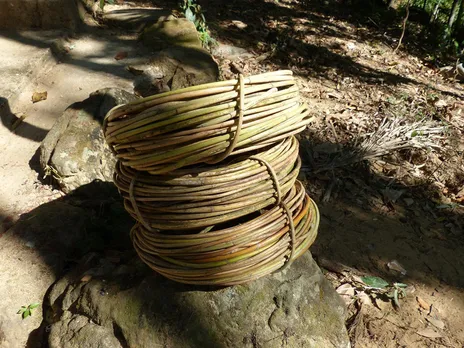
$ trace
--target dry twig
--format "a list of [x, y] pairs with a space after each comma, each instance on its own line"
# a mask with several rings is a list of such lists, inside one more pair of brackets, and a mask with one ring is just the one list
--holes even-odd
[[406, 26], [409, 15], [409, 12], [410, 2], [409, 0], [406, 6], [406, 15], [403, 21], [402, 28], [402, 33], [398, 42], [398, 44], [396, 48], [394, 49], [393, 53], [396, 53], [399, 48], [400, 47], [405, 34]]

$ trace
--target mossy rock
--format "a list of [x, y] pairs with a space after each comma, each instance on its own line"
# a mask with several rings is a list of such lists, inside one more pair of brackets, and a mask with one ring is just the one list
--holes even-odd
[[135, 95], [123, 90], [112, 88], [106, 88], [93, 93], [84, 101], [75, 103], [68, 107], [60, 118], [56, 122], [41, 144], [40, 149], [40, 162], [42, 171], [47, 175], [52, 176], [63, 191], [67, 193], [79, 187], [90, 183], [95, 180], [112, 181], [114, 168], [116, 160], [104, 139], [102, 127], [103, 119], [108, 111], [114, 106], [132, 101], [136, 99]]
[[188, 48], [196, 48], [201, 49], [202, 45], [198, 34], [194, 24], [185, 18], [176, 18], [172, 16], [167, 17], [161, 17], [156, 23], [149, 27], [142, 33], [141, 38], [144, 45], [157, 51], [173, 46], [176, 46]]
[[[48, 342], [51, 348], [58, 347], [59, 337], [75, 337], [72, 347], [79, 347], [78, 335], [72, 336], [72, 328], [62, 324], [78, 314], [89, 318], [89, 325], [96, 323], [105, 329], [97, 331], [93, 326], [91, 331], [102, 335], [94, 338], [96, 342], [111, 341], [107, 334], [112, 330], [122, 346], [132, 347], [223, 348], [238, 347], [303, 347], [310, 348], [349, 347], [349, 340], [344, 323], [345, 315], [344, 303], [325, 278], [308, 252], [285, 270], [243, 285], [224, 288], [197, 287], [175, 283], [146, 268], [136, 256], [133, 260], [109, 269], [105, 260], [95, 260], [93, 267], [84, 273], [95, 275], [88, 283], [81, 283], [82, 270], [64, 276], [50, 293], [50, 313], [47, 317], [56, 319], [50, 323], [51, 330]], [[109, 343], [100, 347], [111, 347]]]

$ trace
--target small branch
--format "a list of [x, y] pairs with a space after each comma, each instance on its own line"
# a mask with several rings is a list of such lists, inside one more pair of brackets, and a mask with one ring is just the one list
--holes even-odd
[[409, 13], [410, 1], [408, 1], [406, 8], [406, 15], [403, 21], [402, 29], [402, 33], [398, 42], [398, 44], [396, 48], [394, 49], [393, 53], [396, 53], [399, 48], [400, 47], [405, 34], [406, 26], [409, 15]]
[[23, 121], [27, 116], [28, 115], [24, 114], [22, 115], [18, 118], [15, 121], [12, 125], [11, 127], [11, 131], [14, 132], [15, 132], [18, 127]]
[[331, 119], [330, 118], [329, 123], [331, 127], [331, 129], [335, 138], [338, 143], [339, 141], [339, 139], [333, 123]]

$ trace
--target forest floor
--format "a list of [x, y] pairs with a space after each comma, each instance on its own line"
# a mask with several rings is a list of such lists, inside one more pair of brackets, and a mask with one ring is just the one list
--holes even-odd
[[[276, 1], [252, 1], [238, 0], [226, 2], [210, 0], [204, 5], [212, 36], [221, 42], [247, 48], [253, 55], [233, 61], [218, 58], [224, 78], [230, 78], [240, 71], [247, 75], [277, 69], [291, 69], [298, 77], [302, 93], [314, 117], [308, 131], [301, 136], [301, 154], [305, 163], [301, 179], [305, 181], [308, 193], [317, 201], [323, 217], [317, 241], [311, 250], [314, 256], [339, 293], [346, 299], [349, 311], [347, 325], [354, 347], [464, 347], [464, 84], [445, 79], [432, 61], [433, 57], [407, 30], [402, 46], [394, 53], [401, 31], [401, 17], [386, 26], [380, 23], [381, 14], [373, 12], [370, 16], [356, 16], [349, 4], [284, 0]], [[385, 292], [369, 289], [359, 281], [362, 276], [377, 276], [391, 283], [407, 284], [406, 297], [398, 299], [399, 309]], [[400, 140], [406, 148], [393, 150], [392, 142]], [[372, 160], [361, 160], [372, 154]], [[413, 131], [420, 126], [425, 131]], [[433, 127], [438, 133], [429, 132]]]
[[[222, 43], [242, 47], [251, 53], [232, 61], [216, 56], [224, 79], [235, 77], [238, 71], [247, 75], [278, 69], [292, 69], [298, 79], [302, 95], [314, 116], [310, 127], [300, 138], [304, 164], [300, 179], [306, 183], [307, 191], [318, 204], [322, 217], [318, 238], [310, 250], [332, 284], [346, 300], [348, 311], [347, 326], [354, 347], [464, 347], [464, 129], [464, 84], [444, 78], [432, 61], [432, 55], [408, 31], [399, 50], [394, 52], [401, 30], [401, 17], [385, 26], [381, 12], [372, 11], [369, 15], [356, 14], [347, 3], [287, 0], [210, 0], [202, 2], [213, 38]], [[7, 228], [19, 215], [61, 194], [40, 184], [28, 163], [41, 139], [23, 138], [29, 142], [17, 147], [3, 160], [1, 168], [20, 188], [16, 192], [5, 185], [3, 228]], [[360, 279], [366, 276], [377, 276], [389, 282], [407, 284], [406, 295], [398, 299], [399, 309], [383, 290], [369, 289]], [[86, 98], [89, 89], [100, 87], [88, 82], [81, 85], [77, 78], [75, 88], [67, 94]], [[36, 127], [49, 130], [56, 116], [39, 103], [34, 105], [48, 115]], [[164, 8], [177, 6], [177, 1], [154, 1]], [[57, 98], [56, 104], [63, 108], [70, 102]], [[107, 55], [111, 58], [120, 48], [118, 43]], [[15, 175], [16, 171], [28, 172], [24, 177]], [[0, 143], [2, 149], [12, 144]], [[123, 71], [124, 66], [110, 67]]]

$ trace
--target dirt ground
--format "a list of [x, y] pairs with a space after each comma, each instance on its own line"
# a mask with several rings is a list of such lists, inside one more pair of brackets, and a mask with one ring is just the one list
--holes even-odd
[[[464, 159], [464, 84], [442, 78], [432, 60], [432, 53], [418, 44], [417, 38], [407, 31], [402, 47], [393, 53], [400, 35], [400, 17], [385, 24], [379, 22], [382, 18], [374, 7], [370, 14], [350, 12], [347, 6], [308, 1], [265, 1], [253, 2], [235, 0], [221, 7], [212, 5], [216, 1], [208, 1], [208, 18], [215, 38], [250, 49], [256, 56], [236, 61], [220, 61], [225, 79], [241, 70], [246, 74], [275, 69], [290, 68], [298, 75], [303, 94], [314, 115], [314, 122], [301, 138], [302, 155], [306, 163], [301, 178], [305, 180], [308, 193], [318, 202], [323, 218], [317, 241], [311, 251], [333, 284], [345, 298], [349, 309], [347, 324], [353, 347], [464, 347]], [[398, 119], [403, 125], [426, 119], [436, 126], [446, 127], [446, 132], [432, 142], [437, 146], [393, 151], [368, 161], [360, 161], [348, 167], [342, 159], [356, 153], [361, 141], [377, 130], [383, 119]], [[399, 308], [387, 297], [373, 295], [358, 283], [361, 276], [377, 276], [391, 283], [407, 283], [406, 296], [399, 300]]]
[[[300, 177], [306, 184], [307, 190], [320, 206], [322, 220], [318, 238], [311, 250], [327, 277], [344, 297], [348, 306], [347, 326], [354, 347], [464, 347], [464, 341], [464, 100], [464, 84], [443, 78], [432, 60], [432, 53], [420, 45], [417, 37], [408, 32], [400, 49], [393, 52], [401, 32], [401, 18], [385, 17], [375, 8], [365, 9], [366, 13], [354, 13], [346, 3], [293, 0], [234, 0], [228, 1], [210, 0], [203, 3], [212, 37], [219, 41], [246, 48], [252, 55], [231, 61], [216, 56], [225, 80], [242, 71], [245, 75], [278, 69], [292, 69], [298, 77], [302, 93], [314, 116], [313, 123], [300, 138], [304, 167]], [[424, 120], [437, 127], [446, 127], [439, 137], [430, 138], [431, 145], [418, 149], [404, 149], [349, 165], [343, 159], [352, 159], [362, 140], [374, 133], [385, 119], [399, 119], [402, 125]], [[41, 183], [29, 165], [18, 163], [26, 156], [28, 161], [33, 155], [38, 140], [28, 141], [26, 154], [20, 146], [12, 147], [9, 138], [2, 145], [9, 155], [1, 163], [15, 183], [21, 178], [25, 182], [5, 203], [3, 226], [4, 230], [21, 213], [55, 197], [57, 193]], [[377, 276], [389, 282], [407, 284], [405, 297], [399, 299], [400, 307], [395, 306], [392, 300], [361, 285], [359, 281], [361, 276]], [[86, 85], [80, 94], [84, 95], [90, 86]], [[42, 127], [51, 127], [50, 118]], [[168, 7], [170, 2], [163, 1], [163, 6]]]

